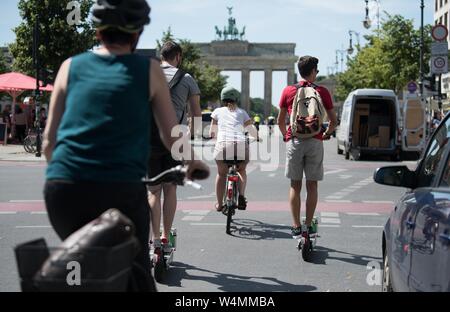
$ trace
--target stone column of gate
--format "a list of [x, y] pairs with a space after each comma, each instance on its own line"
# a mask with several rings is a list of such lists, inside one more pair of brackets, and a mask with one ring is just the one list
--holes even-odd
[[241, 72], [242, 76], [241, 81], [242, 85], [241, 92], [241, 107], [249, 113], [250, 113], [250, 70], [248, 69], [242, 69]]
[[265, 113], [264, 119], [265, 118], [266, 118], [271, 114], [272, 110], [272, 70], [270, 69], [266, 69], [265, 72], [265, 78], [264, 82], [265, 86], [264, 93]]
[[296, 74], [295, 69], [289, 69], [287, 70], [288, 74], [286, 75], [288, 75], [287, 79], [288, 85], [292, 85], [295, 84], [296, 77], [295, 76]]

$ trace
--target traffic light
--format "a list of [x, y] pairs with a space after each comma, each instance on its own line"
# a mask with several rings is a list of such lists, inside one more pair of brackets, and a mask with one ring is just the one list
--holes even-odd
[[436, 84], [436, 75], [432, 74], [434, 75], [429, 76], [425, 76], [424, 79], [424, 87], [428, 90], [432, 92], [436, 92], [437, 91]]

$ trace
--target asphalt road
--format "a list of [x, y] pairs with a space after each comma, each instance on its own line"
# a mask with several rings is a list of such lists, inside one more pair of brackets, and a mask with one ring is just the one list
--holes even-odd
[[[215, 170], [212, 166], [212, 177], [200, 183], [205, 187], [201, 192], [186, 187], [179, 190], [179, 208], [174, 225], [178, 230], [178, 246], [174, 262], [167, 275], [165, 283], [158, 286], [159, 291], [190, 292], [241, 291], [245, 292], [278, 291], [292, 292], [309, 291], [380, 291], [380, 286], [376, 269], [381, 267], [381, 241], [382, 229], [395, 202], [405, 189], [380, 186], [373, 182], [373, 172], [377, 167], [400, 164], [377, 159], [370, 159], [356, 162], [346, 160], [336, 153], [336, 143], [334, 139], [325, 143], [325, 179], [319, 186], [320, 198], [318, 208], [320, 238], [311, 262], [307, 263], [303, 261], [290, 234], [291, 219], [287, 199], [289, 182], [284, 176], [285, 144], [263, 134], [264, 143], [252, 145], [266, 148], [267, 144], [274, 142], [271, 161], [265, 153], [252, 153], [259, 157], [248, 166], [249, 180], [247, 191], [249, 206], [247, 211], [238, 211], [232, 228], [233, 232], [231, 236], [225, 234], [225, 216], [212, 210], [215, 198], [214, 189]], [[16, 244], [40, 237], [46, 238], [50, 246], [57, 246], [59, 241], [49, 225], [42, 198], [45, 164], [28, 162], [0, 162], [0, 264], [0, 291], [16, 291], [20, 289], [13, 249]], [[402, 163], [414, 168], [415, 162], [411, 161]], [[302, 201], [306, 197], [303, 190]]]

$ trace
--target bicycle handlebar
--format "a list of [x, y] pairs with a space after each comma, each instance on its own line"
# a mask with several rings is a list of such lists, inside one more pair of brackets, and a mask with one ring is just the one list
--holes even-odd
[[[173, 183], [177, 185], [184, 186], [190, 186], [198, 190], [202, 189], [201, 185], [189, 180], [186, 180], [187, 171], [186, 167], [180, 165], [176, 167], [170, 169], [163, 172], [157, 176], [150, 179], [143, 179], [143, 183], [149, 186], [154, 186], [159, 185], [165, 183]], [[202, 180], [207, 179], [209, 175], [207, 171], [195, 170], [192, 175], [193, 179], [198, 180]]]

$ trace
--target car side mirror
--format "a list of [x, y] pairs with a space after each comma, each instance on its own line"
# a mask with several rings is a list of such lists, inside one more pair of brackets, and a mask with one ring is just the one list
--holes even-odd
[[416, 177], [415, 172], [409, 170], [409, 168], [405, 166], [394, 166], [392, 167], [383, 167], [376, 170], [374, 174], [374, 181], [379, 184], [400, 187], [404, 187], [412, 189], [416, 188]]

